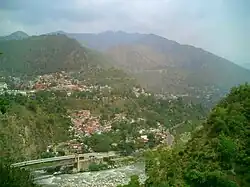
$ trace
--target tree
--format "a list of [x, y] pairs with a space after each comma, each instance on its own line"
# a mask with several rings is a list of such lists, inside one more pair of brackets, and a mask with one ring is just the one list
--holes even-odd
[[28, 171], [18, 168], [13, 168], [6, 164], [0, 163], [0, 181], [1, 187], [35, 187], [39, 186], [33, 183], [33, 179]]
[[112, 142], [111, 138], [105, 134], [95, 134], [90, 137], [85, 139], [85, 144], [92, 148], [95, 152], [107, 152], [111, 150], [111, 146]]
[[141, 186], [139, 181], [139, 177], [135, 175], [133, 175], [130, 177], [130, 181], [129, 184], [125, 185], [121, 186], [123, 185], [119, 185], [116, 187], [140, 187]]

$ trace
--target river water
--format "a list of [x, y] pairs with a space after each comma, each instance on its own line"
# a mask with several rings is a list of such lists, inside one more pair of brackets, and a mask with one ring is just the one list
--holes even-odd
[[130, 176], [134, 175], [138, 175], [140, 179], [141, 182], [144, 182], [146, 178], [144, 168], [145, 170], [145, 165], [142, 163], [137, 163], [135, 164], [118, 168], [114, 169], [100, 171], [94, 172], [86, 172], [74, 174], [51, 175], [47, 175], [42, 171], [36, 171], [36, 176], [35, 181], [37, 184], [41, 184], [44, 187], [115, 187], [119, 184], [126, 184], [130, 181]]

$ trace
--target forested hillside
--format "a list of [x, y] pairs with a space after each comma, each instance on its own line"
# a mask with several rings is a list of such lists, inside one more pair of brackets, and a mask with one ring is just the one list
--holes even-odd
[[[198, 187], [202, 186], [207, 187], [247, 187], [250, 185], [249, 178], [250, 165], [249, 161], [250, 151], [249, 149], [250, 145], [249, 137], [250, 133], [249, 129], [250, 121], [249, 111], [250, 101], [250, 85], [246, 84], [233, 88], [228, 96], [220, 101], [216, 107], [211, 112], [202, 130], [195, 132], [192, 138], [187, 144], [182, 147], [178, 146], [173, 149], [164, 148], [164, 147], [155, 151], [148, 152], [146, 162], [146, 172], [149, 178], [147, 180], [144, 186], [187, 186]], [[132, 187], [140, 186], [135, 176], [129, 185], [125, 187]]]
[[132, 86], [136, 84], [135, 79], [122, 71], [114, 68], [110, 65], [109, 60], [102, 54], [96, 51], [82, 47], [76, 40], [68, 38], [64, 35], [44, 35], [40, 36], [34, 36], [20, 40], [12, 40], [0, 41], [0, 45], [1, 53], [3, 53], [0, 58], [0, 76], [4, 77], [5, 81], [9, 82], [9, 76], [20, 78], [26, 81], [31, 81], [34, 77], [48, 73], [52, 73], [62, 71], [71, 72], [75, 77], [91, 84], [110, 85], [114, 85], [115, 84], [120, 87]]
[[53, 98], [52, 95], [44, 97], [42, 93], [38, 93], [32, 97], [30, 97], [19, 95], [10, 95], [6, 93], [5, 95], [1, 95], [0, 100], [0, 129], [1, 127], [0, 136], [0, 145], [1, 153], [0, 157], [6, 159], [10, 159], [14, 161], [26, 160], [32, 158], [37, 158], [46, 149], [49, 144], [67, 140], [69, 139], [68, 129], [71, 121], [66, 117], [66, 110], [59, 98]]
[[[41, 91], [34, 93], [30, 93], [29, 96], [15, 95], [17, 96], [6, 94], [1, 96], [1, 117], [0, 124], [1, 130], [0, 134], [1, 138], [0, 147], [2, 151], [0, 156], [6, 158], [11, 158], [16, 161], [40, 157], [42, 153], [46, 151], [48, 145], [52, 145], [69, 140], [76, 136], [78, 141], [82, 142], [97, 151], [105, 151], [116, 150], [124, 152], [128, 151], [128, 155], [141, 147], [148, 146], [148, 143], [142, 144], [136, 139], [141, 137], [140, 132], [142, 129], [147, 136], [151, 132], [147, 132], [147, 128], [157, 129], [161, 126], [163, 132], [179, 123], [183, 126], [175, 133], [181, 133], [186, 130], [190, 131], [198, 125], [200, 120], [202, 120], [205, 112], [200, 105], [196, 105], [178, 100], [165, 100], [157, 99], [153, 96], [140, 94], [139, 98], [132, 90], [125, 90], [113, 89], [110, 93], [104, 86], [103, 90], [82, 91], [82, 92], [77, 91], [68, 96], [66, 91]], [[83, 111], [90, 113], [85, 118], [81, 125], [85, 130], [81, 131], [77, 130], [79, 125], [74, 120], [73, 115], [75, 111]], [[155, 142], [151, 146], [156, 146], [160, 143], [161, 137], [151, 139]], [[85, 128], [98, 128], [94, 132], [90, 132]], [[85, 137], [86, 133], [92, 133], [89, 138]], [[118, 144], [118, 147], [111, 147], [114, 143]], [[103, 143], [107, 143], [99, 148], [97, 147]], [[129, 150], [124, 148], [128, 144]], [[95, 134], [100, 131], [102, 135]], [[92, 143], [95, 138], [95, 144]]]
[[62, 35], [63, 36], [37, 36], [22, 40], [18, 40], [0, 41], [0, 47], [4, 55], [1, 57], [0, 66], [0, 70], [17, 75], [31, 75], [35, 75], [58, 71], [59, 70], [74, 70], [79, 69], [82, 67], [87, 67], [88, 65], [86, 61], [87, 56], [86, 56], [85, 52], [77, 42]]

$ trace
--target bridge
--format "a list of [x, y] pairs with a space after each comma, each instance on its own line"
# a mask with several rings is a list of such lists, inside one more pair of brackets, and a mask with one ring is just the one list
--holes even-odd
[[12, 164], [11, 166], [14, 167], [26, 167], [40, 169], [44, 169], [52, 167], [59, 167], [63, 166], [72, 167], [76, 168], [78, 172], [82, 170], [86, 170], [91, 163], [102, 163], [104, 158], [108, 158], [112, 159], [117, 157], [118, 155], [114, 152], [108, 152], [106, 153], [91, 153], [81, 154], [71, 155], [56, 157], [48, 158], [33, 160], [26, 161]]

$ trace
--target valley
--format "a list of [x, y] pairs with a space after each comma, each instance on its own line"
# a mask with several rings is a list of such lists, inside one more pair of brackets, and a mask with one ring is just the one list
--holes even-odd
[[[216, 185], [228, 187], [228, 183], [248, 186], [248, 178], [243, 174], [248, 168], [248, 133], [249, 85], [244, 83], [250, 80], [250, 71], [222, 58], [200, 49], [175, 42], [153, 34], [130, 34], [122, 32], [106, 32], [98, 34], [76, 34], [60, 32], [45, 34], [37, 36], [29, 36], [17, 31], [6, 38], [0, 38], [0, 49], [2, 53], [0, 57], [0, 155], [3, 179], [8, 179], [9, 171], [14, 170], [19, 178], [25, 178], [24, 183], [32, 181], [45, 186], [106, 186], [110, 187], [122, 185], [126, 187], [157, 186], [181, 186], [190, 185], [195, 187], [200, 185], [207, 186], [212, 183]], [[35, 171], [36, 178], [29, 178], [29, 169], [9, 168], [9, 164], [36, 159], [85, 154], [109, 153], [116, 152], [118, 159], [133, 160], [115, 166], [110, 160], [99, 163], [93, 162], [84, 170], [74, 173], [74, 167], [65, 173], [47, 169]], [[240, 171], [240, 165], [244, 171]]]

